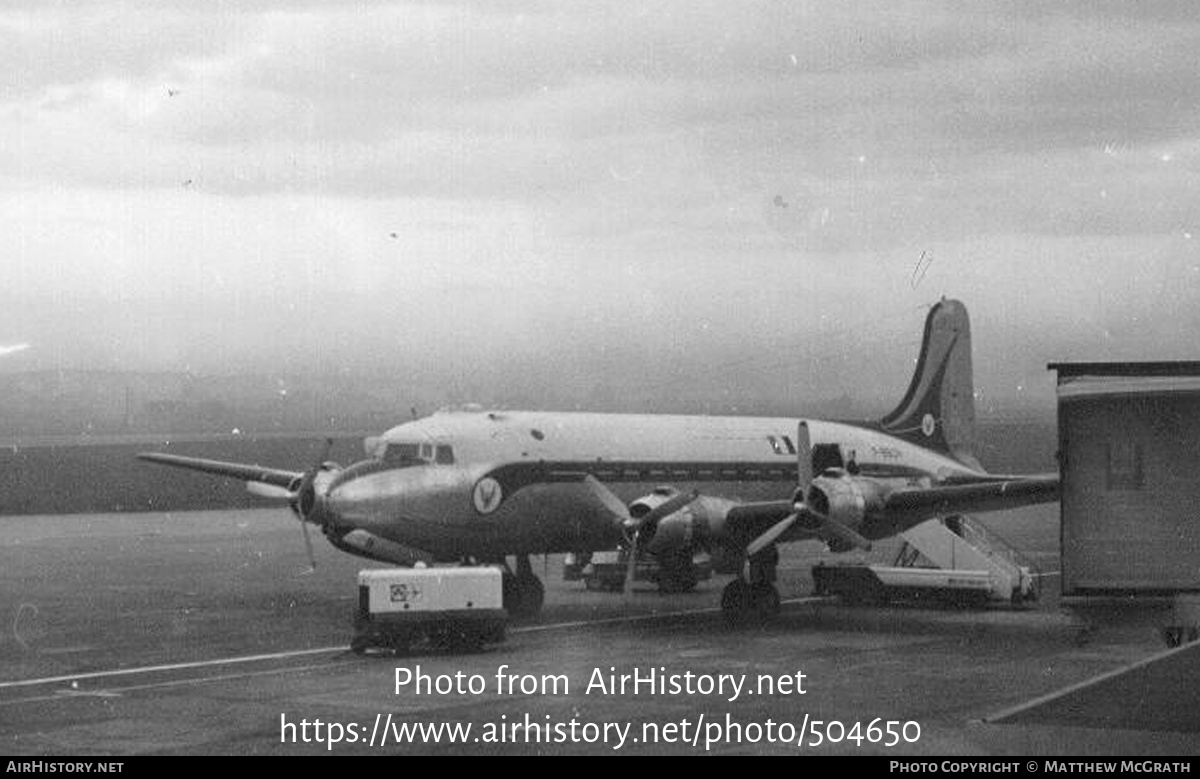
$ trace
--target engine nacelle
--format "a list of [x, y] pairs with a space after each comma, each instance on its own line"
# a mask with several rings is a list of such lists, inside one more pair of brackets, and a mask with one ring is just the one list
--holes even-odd
[[678, 494], [678, 490], [668, 486], [658, 486], [649, 494], [641, 497], [630, 503], [628, 507], [630, 516], [637, 520]]
[[[858, 531], [868, 517], [883, 508], [886, 496], [883, 489], [873, 480], [853, 476], [841, 469], [829, 469], [813, 480], [804, 502], [816, 512], [845, 527]], [[811, 528], [820, 527], [814, 517], [805, 521]]]
[[642, 532], [642, 548], [655, 555], [687, 550], [708, 549], [708, 539], [722, 529], [728, 511], [735, 503], [723, 499], [701, 496], [672, 514], [661, 519], [653, 529], [644, 528]]
[[430, 564], [434, 562], [433, 556], [428, 553], [388, 540], [362, 529], [355, 529], [340, 536], [330, 535], [329, 540], [337, 548], [352, 554], [398, 565], [409, 566], [419, 563]]

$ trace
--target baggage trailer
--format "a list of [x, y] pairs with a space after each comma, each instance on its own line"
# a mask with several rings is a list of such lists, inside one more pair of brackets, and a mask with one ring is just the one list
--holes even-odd
[[[564, 558], [563, 577], [565, 581], [583, 581], [588, 591], [622, 592], [628, 571], [628, 551], [624, 549], [600, 551], [583, 556], [569, 554]], [[695, 588], [697, 583], [712, 579], [712, 561], [705, 555], [689, 557], [690, 567], [683, 567], [674, 578], [667, 575], [659, 561], [650, 555], [639, 556], [634, 571], [634, 581], [656, 583], [663, 593], [688, 592]]]
[[434, 648], [474, 651], [489, 643], [499, 643], [505, 640], [507, 613], [502, 606], [502, 571], [496, 567], [429, 567], [368, 570], [360, 570], [358, 578], [359, 596], [351, 649], [358, 654], [374, 649], [405, 653], [411, 646], [425, 644]]

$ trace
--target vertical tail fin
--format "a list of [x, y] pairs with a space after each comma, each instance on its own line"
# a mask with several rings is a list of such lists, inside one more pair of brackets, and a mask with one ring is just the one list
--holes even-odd
[[971, 467], [980, 467], [974, 455], [974, 391], [969, 318], [965, 307], [960, 301], [943, 299], [933, 306], [926, 319], [922, 344], [916, 368], [907, 392], [895, 409], [880, 420], [880, 427], [890, 434], [916, 444], [942, 452]]

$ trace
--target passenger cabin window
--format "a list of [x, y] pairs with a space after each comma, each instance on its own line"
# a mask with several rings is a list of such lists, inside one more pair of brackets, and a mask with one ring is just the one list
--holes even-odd
[[453, 464], [455, 461], [452, 447], [448, 445], [438, 445], [436, 448], [436, 454], [435, 461], [439, 464]]
[[830, 468], [843, 468], [845, 464], [843, 458], [839, 444], [814, 444], [812, 448], [812, 473], [821, 473]]

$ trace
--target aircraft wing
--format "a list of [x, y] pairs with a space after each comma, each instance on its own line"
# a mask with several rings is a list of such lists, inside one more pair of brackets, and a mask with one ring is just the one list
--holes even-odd
[[952, 484], [921, 488], [902, 488], [887, 494], [882, 510], [911, 526], [931, 518], [963, 513], [972, 513], [1003, 510], [1058, 500], [1060, 481], [1057, 473], [1023, 477], [1015, 476], [966, 484]]
[[279, 470], [256, 465], [233, 463], [207, 459], [157, 453], [141, 453], [136, 456], [142, 460], [246, 481], [263, 483], [290, 490], [304, 475], [302, 472]]
[[729, 546], [744, 547], [779, 522], [796, 513], [793, 500], [738, 503], [730, 508], [725, 517], [725, 529]]
[[807, 502], [778, 501], [735, 504], [726, 511], [718, 543], [730, 548], [744, 549], [752, 555], [774, 542], [815, 538], [846, 548], [857, 546], [869, 548], [871, 541], [897, 534], [930, 519], [958, 514], [1003, 510], [1058, 500], [1060, 479], [1056, 473], [1030, 476], [1009, 476], [925, 487], [891, 487], [869, 478], [848, 479], [855, 503], [861, 498], [857, 511], [832, 510], [827, 514], [816, 510]]

